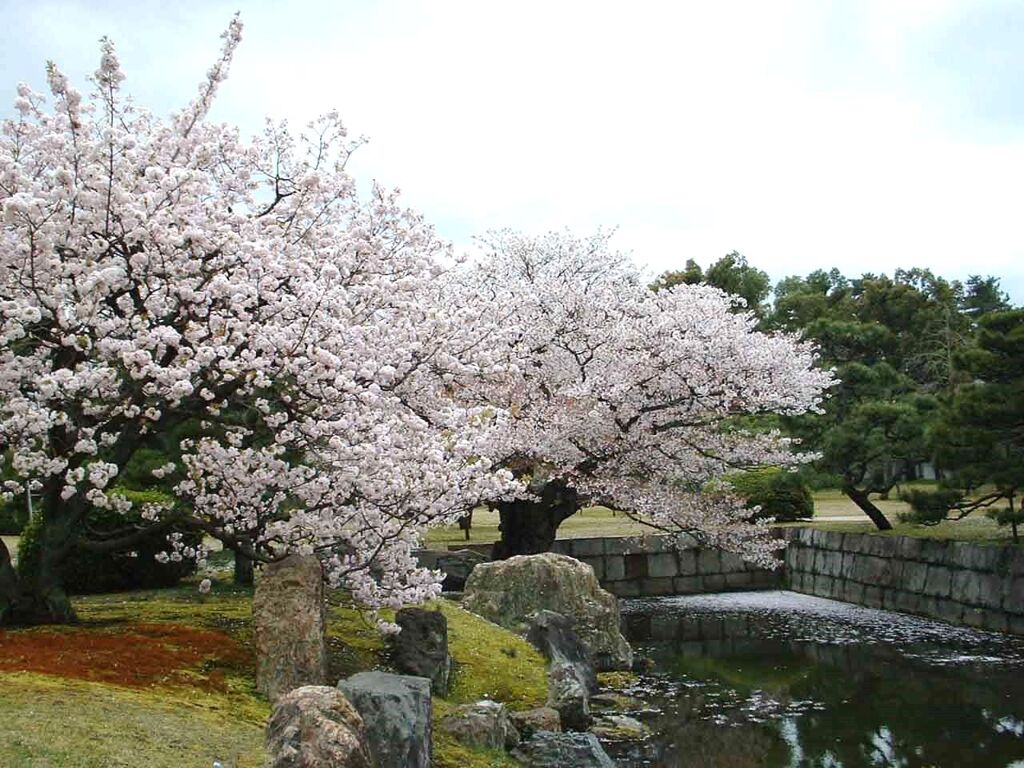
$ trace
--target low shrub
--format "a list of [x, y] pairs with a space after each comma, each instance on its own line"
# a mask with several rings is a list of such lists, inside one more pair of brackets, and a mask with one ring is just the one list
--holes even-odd
[[814, 510], [814, 502], [809, 488], [798, 473], [784, 471], [776, 468], [768, 468], [730, 474], [726, 479], [737, 494], [746, 499], [748, 507], [761, 507], [752, 518], [757, 519], [772, 517], [778, 522], [789, 522], [812, 518]]

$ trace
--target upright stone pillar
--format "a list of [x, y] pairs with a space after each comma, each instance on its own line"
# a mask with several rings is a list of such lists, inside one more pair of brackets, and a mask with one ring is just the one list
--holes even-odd
[[298, 687], [323, 684], [326, 677], [325, 633], [325, 605], [322, 569], [316, 556], [293, 556], [266, 566], [257, 582], [253, 605], [255, 643], [257, 659], [256, 688], [273, 703], [281, 696]]

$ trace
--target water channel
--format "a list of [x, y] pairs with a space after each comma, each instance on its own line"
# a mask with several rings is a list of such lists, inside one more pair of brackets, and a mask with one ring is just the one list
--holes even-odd
[[966, 629], [928, 620], [793, 593], [772, 591], [624, 601], [624, 625], [636, 651], [654, 660], [654, 666], [629, 693], [645, 703], [633, 714], [653, 728], [655, 736], [641, 745], [612, 745], [610, 751], [620, 766], [713, 768], [1024, 768], [1024, 639]]

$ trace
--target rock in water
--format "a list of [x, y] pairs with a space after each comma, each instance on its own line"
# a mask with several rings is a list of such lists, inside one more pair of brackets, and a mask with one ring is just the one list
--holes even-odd
[[254, 633], [257, 661], [257, 689], [273, 702], [282, 695], [300, 686], [323, 684], [326, 674], [325, 639], [325, 609], [323, 579], [320, 561], [314, 556], [293, 556], [266, 566], [257, 584], [253, 603]]
[[512, 748], [519, 743], [519, 735], [511, 721], [504, 704], [489, 700], [483, 700], [475, 703], [461, 706], [441, 720], [441, 727], [461, 743], [470, 746], [497, 749]]
[[419, 608], [403, 608], [396, 613], [396, 622], [401, 630], [393, 639], [393, 660], [398, 673], [430, 678], [433, 693], [442, 697], [447, 695], [452, 661], [448, 651], [447, 619], [443, 613]]
[[523, 742], [511, 755], [530, 768], [609, 768], [614, 768], [614, 764], [594, 735], [589, 733], [560, 733], [538, 732], [528, 741]]
[[431, 761], [431, 708], [430, 680], [422, 677], [404, 676], [375, 671], [358, 673], [340, 682], [338, 686], [362, 717], [366, 725], [370, 750], [376, 768], [429, 768]]
[[591, 732], [604, 742], [633, 741], [643, 740], [651, 736], [651, 729], [643, 723], [629, 716], [618, 714], [611, 714], [597, 718], [591, 727]]
[[324, 686], [302, 686], [279, 697], [266, 729], [269, 768], [321, 768], [326, 765], [341, 768], [371, 768], [372, 764], [363, 720], [355, 709], [338, 689]]
[[566, 616], [586, 647], [598, 671], [629, 670], [632, 665], [632, 650], [620, 631], [620, 615], [617, 599], [599, 586], [592, 567], [570, 557], [553, 553], [543, 553], [534, 555], [515, 556], [503, 561], [479, 564], [474, 568], [466, 584], [463, 607], [520, 634], [528, 632], [530, 615], [540, 610], [549, 610]]
[[539, 731], [560, 732], [561, 728], [560, 716], [557, 710], [550, 707], [543, 707], [519, 712], [512, 712], [509, 716], [522, 739], [529, 739], [535, 733]]

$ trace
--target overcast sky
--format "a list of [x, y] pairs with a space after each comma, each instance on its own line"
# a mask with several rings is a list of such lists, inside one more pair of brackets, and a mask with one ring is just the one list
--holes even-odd
[[213, 116], [257, 133], [266, 115], [298, 122], [337, 107], [353, 135], [370, 137], [351, 165], [358, 179], [402, 188], [407, 204], [422, 211], [443, 236], [466, 248], [474, 235], [501, 226], [535, 233], [568, 227], [582, 234], [617, 227], [616, 244], [659, 273], [693, 259], [704, 265], [735, 249], [776, 278], [836, 266], [849, 275], [921, 265], [953, 279], [977, 273], [998, 275], [1016, 303], [1024, 303], [1024, 2], [901, 0], [833, 2], [564, 2], [557, 0], [390, 2], [65, 2], [0, 0], [0, 114], [9, 115], [17, 81], [44, 88], [44, 61], [52, 58], [87, 91], [84, 75], [97, 67], [99, 38], [107, 34], [116, 41], [131, 91], [150, 110], [163, 114], [186, 103], [217, 52], [220, 32], [240, 6], [245, 27], [243, 41]]

